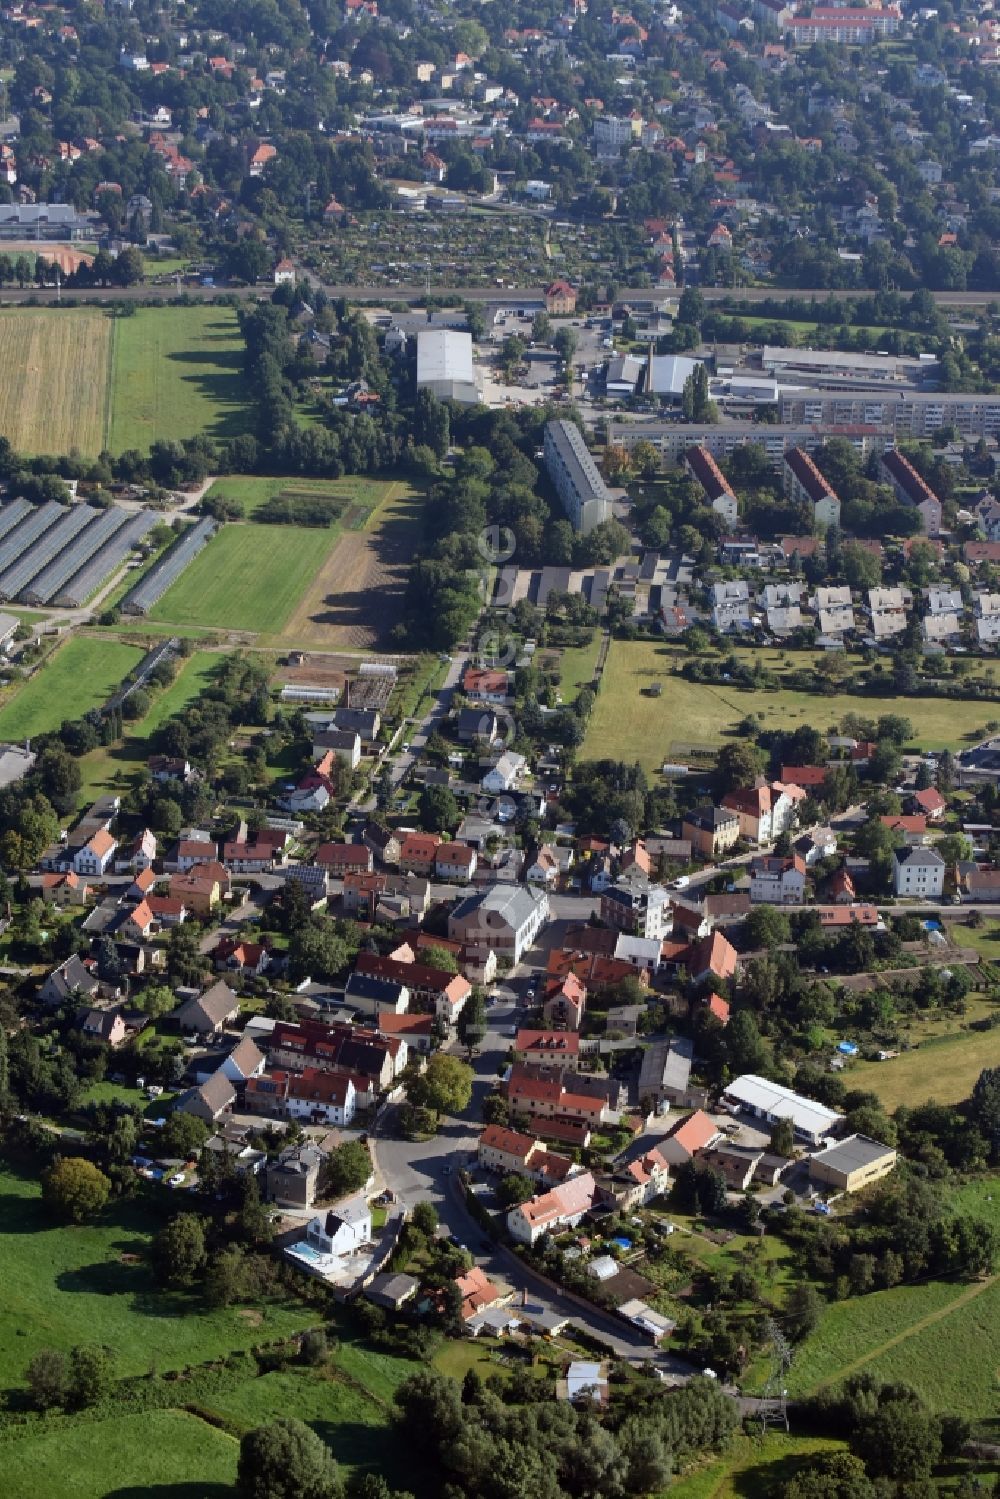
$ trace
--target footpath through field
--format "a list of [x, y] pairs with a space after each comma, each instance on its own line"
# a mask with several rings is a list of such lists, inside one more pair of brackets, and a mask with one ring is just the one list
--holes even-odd
[[889, 1351], [919, 1334], [929, 1327], [948, 1318], [957, 1310], [975, 1299], [988, 1290], [1000, 1279], [1000, 1275], [995, 1274], [968, 1286], [945, 1306], [925, 1315], [894, 1336], [868, 1351], [861, 1357], [827, 1375], [809, 1390], [810, 1394], [849, 1377]]

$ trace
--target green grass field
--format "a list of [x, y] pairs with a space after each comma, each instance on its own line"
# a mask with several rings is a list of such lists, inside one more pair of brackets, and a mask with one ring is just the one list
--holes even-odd
[[16, 689], [0, 708], [0, 737], [9, 741], [18, 741], [58, 727], [64, 719], [74, 719], [103, 702], [143, 656], [142, 649], [117, 642], [75, 635], [61, 645], [30, 680]]
[[108, 447], [115, 454], [134, 447], [145, 452], [156, 439], [182, 439], [203, 433], [223, 439], [248, 430], [253, 418], [242, 370], [243, 345], [234, 309], [199, 306], [138, 309], [133, 316], [115, 319], [111, 361], [112, 383], [109, 406]]
[[149, 753], [149, 737], [167, 720], [184, 709], [211, 681], [222, 656], [220, 652], [196, 651], [183, 661], [174, 682], [155, 697], [147, 715], [137, 722], [129, 725], [123, 743], [113, 746], [99, 746], [80, 760], [83, 782], [80, 796], [87, 801], [121, 783], [121, 777], [131, 777], [144, 765]]
[[[387, 1409], [370, 1391], [360, 1387], [343, 1369], [344, 1347], [336, 1351], [329, 1372], [295, 1369], [265, 1374], [211, 1400], [211, 1414], [222, 1416], [235, 1435], [288, 1413], [311, 1426], [327, 1442], [338, 1462], [349, 1470], [387, 1468], [393, 1463], [393, 1453], [387, 1445]], [[405, 1465], [399, 1463], [394, 1482], [402, 1484], [406, 1477]], [[419, 1366], [407, 1362], [403, 1378], [412, 1375]]]
[[566, 649], [562, 652], [559, 665], [560, 677], [559, 690], [565, 704], [574, 701], [582, 689], [591, 686], [603, 636], [601, 631], [595, 631], [593, 640], [586, 646]]
[[[673, 664], [684, 657], [678, 649], [651, 642], [614, 642], [611, 647], [608, 662], [580, 756], [584, 759], [611, 758], [641, 762], [647, 772], [655, 772], [666, 759], [674, 759], [687, 745], [719, 746], [748, 712], [761, 713], [765, 727], [792, 730], [807, 723], [825, 729], [850, 711], [875, 719], [883, 713], [906, 713], [914, 723], [914, 747], [958, 749], [969, 732], [983, 725], [992, 710], [988, 704], [919, 697], [877, 697], [841, 692], [823, 696], [782, 689], [771, 692], [692, 682], [671, 674]], [[641, 690], [655, 682], [662, 683], [661, 697], [646, 697]], [[762, 652], [767, 665], [777, 660], [777, 652]], [[803, 658], [789, 652], [790, 664]]]
[[803, 1461], [823, 1453], [842, 1450], [844, 1444], [830, 1439], [785, 1434], [781, 1432], [769, 1432], [762, 1441], [737, 1434], [729, 1452], [715, 1461], [675, 1480], [669, 1490], [672, 1499], [740, 1499], [762, 1499], [775, 1493], [781, 1485], [789, 1480]]
[[155, 1197], [113, 1203], [97, 1223], [71, 1228], [53, 1222], [42, 1205], [37, 1183], [7, 1171], [0, 1173], [0, 1233], [3, 1245], [4, 1335], [0, 1342], [0, 1390], [20, 1385], [25, 1367], [39, 1347], [67, 1350], [79, 1342], [101, 1342], [115, 1349], [118, 1375], [144, 1374], [153, 1365], [163, 1372], [297, 1331], [312, 1322], [316, 1315], [299, 1303], [264, 1307], [263, 1320], [243, 1317], [238, 1306], [216, 1311], [205, 1311], [196, 1299], [156, 1290], [146, 1258], [151, 1236], [168, 1210], [181, 1204]]
[[5, 1499], [38, 1499], [44, 1495], [60, 1495], [64, 1499], [131, 1499], [170, 1494], [176, 1499], [225, 1499], [232, 1494], [238, 1454], [238, 1441], [195, 1416], [179, 1410], [161, 1410], [72, 1426], [56, 1422], [3, 1447], [3, 1488]]
[[954, 1032], [937, 1040], [923, 1043], [914, 1049], [886, 1062], [860, 1062], [852, 1066], [848, 1075], [851, 1086], [875, 1091], [889, 1112], [902, 1103], [914, 1106], [932, 1099], [941, 1104], [958, 1103], [968, 1097], [982, 1069], [1000, 1065], [1000, 1028], [978, 1032]]
[[149, 712], [135, 727], [134, 732], [146, 738], [169, 719], [179, 712], [211, 683], [220, 664], [225, 658], [222, 652], [196, 651], [183, 660], [173, 682], [155, 698]]
[[322, 566], [335, 541], [334, 531], [253, 524], [224, 525], [150, 613], [153, 620], [180, 625], [197, 625], [262, 633], [279, 633]]
[[[943, 1411], [956, 1411], [972, 1419], [996, 1425], [1000, 1369], [1000, 1276], [985, 1281], [928, 1283], [901, 1287], [827, 1305], [817, 1330], [796, 1351], [789, 1375], [789, 1392], [800, 1396], [865, 1368], [883, 1379], [912, 1383], [931, 1406]], [[985, 1177], [967, 1183], [952, 1195], [952, 1209], [990, 1221], [1000, 1229], [1000, 1179]]]

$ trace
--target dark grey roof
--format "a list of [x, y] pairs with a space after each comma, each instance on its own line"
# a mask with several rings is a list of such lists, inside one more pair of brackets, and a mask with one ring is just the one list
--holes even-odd
[[220, 980], [203, 993], [189, 1000], [173, 1013], [181, 1026], [191, 1025], [197, 1028], [207, 1022], [214, 1028], [223, 1024], [228, 1016], [238, 1007], [239, 1002], [235, 993], [225, 982]]
[[490, 736], [495, 733], [497, 725], [496, 713], [486, 707], [465, 707], [460, 712], [458, 718], [458, 728], [460, 733], [473, 734], [481, 734], [485, 736]]
[[918, 847], [908, 847], [895, 850], [895, 857], [898, 863], [910, 865], [943, 866], [946, 862], [934, 848]]
[[594, 498], [611, 503], [611, 496], [595, 464], [580, 430], [573, 421], [555, 420], [547, 423], [546, 434], [558, 453], [576, 491], [581, 500]]
[[705, 805], [694, 809], [685, 814], [683, 820], [693, 826], [707, 830], [713, 830], [727, 826], [738, 820], [735, 812], [713, 805]]
[[895, 1148], [860, 1134], [855, 1134], [817, 1153], [811, 1158], [837, 1170], [848, 1173], [881, 1160]]
[[349, 1001], [353, 998], [362, 998], [394, 1005], [399, 999], [405, 986], [396, 981], [360, 973], [351, 973], [345, 988], [345, 998]]

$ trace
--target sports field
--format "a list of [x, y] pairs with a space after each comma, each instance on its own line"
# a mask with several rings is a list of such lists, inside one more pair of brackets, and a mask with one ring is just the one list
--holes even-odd
[[16, 741], [58, 728], [64, 719], [75, 719], [104, 701], [145, 654], [140, 648], [113, 641], [75, 635], [58, 647], [29, 681], [16, 689], [0, 708], [0, 739]]
[[104, 446], [109, 364], [113, 324], [106, 314], [97, 308], [39, 309], [6, 309], [0, 312], [0, 413], [0, 433], [8, 438], [17, 451], [30, 455], [41, 453], [60, 454], [76, 449], [84, 456], [96, 457]]
[[202, 433], [222, 439], [246, 431], [253, 419], [242, 371], [243, 344], [233, 308], [196, 307], [140, 308], [132, 316], [115, 319], [111, 364], [112, 378], [108, 447], [115, 454], [134, 447], [144, 452], [157, 439], [186, 438]]
[[322, 567], [336, 539], [336, 532], [294, 527], [243, 523], [223, 526], [151, 612], [150, 619], [176, 625], [196, 625], [264, 634], [281, 632], [300, 599]]
[[[957, 749], [967, 743], [966, 735], [983, 726], [993, 711], [992, 705], [979, 702], [916, 697], [877, 697], [841, 692], [826, 696], [781, 689], [775, 691], [741, 690], [732, 686], [695, 683], [671, 674], [674, 665], [687, 658], [679, 648], [655, 643], [614, 641], [580, 757], [584, 759], [610, 758], [641, 762], [647, 772], [655, 772], [665, 760], [684, 758], [689, 746], [718, 747], [748, 712], [762, 715], [764, 727], [791, 730], [803, 724], [826, 729], [850, 711], [873, 719], [884, 713], [906, 713], [915, 727], [915, 747]], [[643, 692], [656, 682], [662, 685], [659, 698]], [[794, 664], [797, 655], [788, 652], [788, 661]], [[777, 653], [769, 652], [768, 666]]]

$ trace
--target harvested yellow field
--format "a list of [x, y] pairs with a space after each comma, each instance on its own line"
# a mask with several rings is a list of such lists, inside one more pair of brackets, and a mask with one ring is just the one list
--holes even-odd
[[100, 309], [76, 308], [68, 309], [16, 309], [0, 311], [0, 434], [6, 436], [16, 450], [29, 455], [67, 453], [75, 449], [85, 456], [96, 457], [104, 447], [112, 322]]

